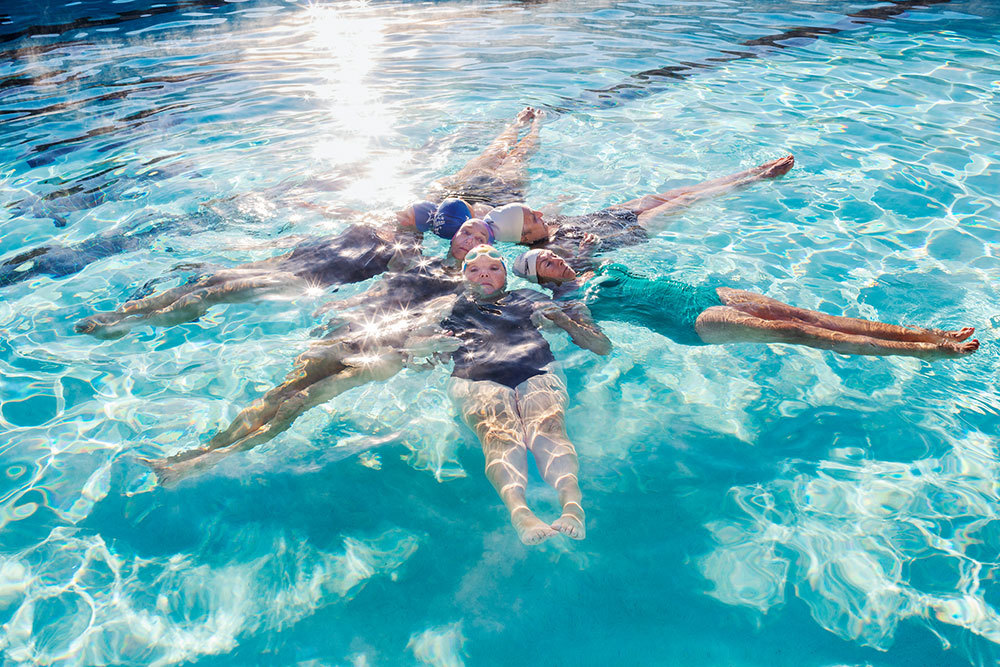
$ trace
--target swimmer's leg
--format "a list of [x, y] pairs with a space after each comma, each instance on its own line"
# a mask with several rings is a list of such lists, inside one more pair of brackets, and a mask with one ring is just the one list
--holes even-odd
[[517, 145], [519, 132], [523, 126], [534, 119], [536, 111], [528, 106], [517, 114], [514, 121], [505, 128], [490, 144], [483, 152], [471, 160], [453, 176], [443, 179], [437, 183], [434, 189], [455, 190], [461, 191], [465, 183], [480, 178], [484, 175], [495, 176], [495, 172], [500, 168], [511, 151]]
[[549, 485], [557, 490], [562, 513], [559, 519], [552, 523], [552, 528], [574, 539], [583, 540], [586, 534], [585, 515], [582, 505], [582, 495], [578, 481], [578, 459], [574, 445], [568, 438], [565, 427], [565, 408], [569, 397], [561, 379], [552, 372], [527, 379], [516, 388], [518, 404], [525, 430], [527, 446], [532, 452], [541, 475]]
[[528, 182], [527, 162], [530, 157], [537, 149], [540, 142], [540, 131], [544, 113], [535, 109], [530, 131], [511, 151], [496, 170], [496, 178], [512, 188], [521, 188]]
[[763, 319], [776, 319], [797, 321], [836, 331], [895, 341], [936, 343], [959, 342], [966, 340], [974, 333], [974, 328], [968, 327], [952, 331], [902, 326], [855, 318], [831, 315], [792, 306], [757, 293], [727, 288], [718, 288], [718, 293], [723, 303]]
[[629, 209], [638, 215], [640, 223], [653, 230], [654, 226], [649, 224], [660, 215], [688, 206], [700, 200], [719, 195], [758, 181], [783, 175], [791, 169], [794, 163], [794, 157], [789, 155], [782, 158], [759, 165], [750, 169], [700, 183], [695, 185], [678, 188], [663, 193], [647, 195], [624, 203], [618, 207]]
[[466, 424], [475, 432], [483, 448], [486, 474], [507, 508], [511, 522], [522, 542], [526, 544], [537, 544], [556, 534], [554, 529], [539, 519], [527, 506], [525, 495], [527, 480], [527, 449], [525, 445], [523, 427], [517, 409], [517, 400], [514, 390], [491, 381], [470, 381], [453, 377], [450, 392]]
[[203, 447], [193, 449], [162, 459], [149, 462], [156, 472], [160, 483], [167, 485], [206, 468], [232, 453], [248, 450], [272, 439], [289, 428], [300, 415], [348, 390], [370, 382], [388, 379], [402, 368], [402, 360], [398, 354], [387, 354], [364, 366], [348, 366], [332, 359], [316, 364], [302, 364], [288, 375], [285, 382], [241, 412], [226, 429], [217, 434]]
[[283, 273], [249, 274], [233, 272], [225, 278], [218, 276], [191, 285], [181, 286], [147, 298], [128, 302], [116, 311], [95, 314], [80, 321], [74, 327], [77, 332], [90, 334], [100, 338], [119, 338], [136, 325], [171, 326], [196, 320], [207, 312], [210, 307], [221, 304], [243, 302], [271, 293], [295, 289], [302, 286], [301, 280], [292, 274]]
[[494, 168], [499, 167], [501, 162], [505, 160], [511, 152], [519, 147], [518, 138], [521, 128], [531, 121], [533, 131], [535, 131], [535, 121], [538, 116], [538, 112], [529, 106], [518, 113], [513, 122], [508, 125], [491, 143], [478, 158], [473, 160], [481, 163], [475, 165], [477, 169], [486, 168], [487, 164]]
[[883, 356], [894, 355], [911, 356], [924, 359], [954, 358], [970, 354], [979, 348], [978, 340], [962, 342], [952, 340], [937, 343], [888, 340], [833, 330], [794, 320], [764, 319], [730, 306], [714, 306], [703, 311], [696, 320], [695, 329], [705, 344], [719, 344], [748, 342], [797, 344], [849, 355], [872, 355]]

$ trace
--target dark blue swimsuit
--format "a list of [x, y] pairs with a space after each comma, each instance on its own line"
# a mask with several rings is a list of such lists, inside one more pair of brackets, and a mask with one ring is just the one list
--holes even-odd
[[535, 304], [524, 293], [535, 294], [530, 290], [518, 290], [507, 294], [495, 302], [478, 302], [468, 295], [460, 297], [449, 316], [441, 326], [462, 341], [462, 347], [452, 354], [454, 362], [453, 376], [475, 381], [488, 380], [504, 385], [513, 389], [529, 378], [546, 373], [546, 366], [555, 360], [548, 344], [531, 320]]
[[580, 271], [593, 265], [590, 259], [579, 255], [580, 244], [587, 234], [595, 234], [599, 239], [589, 254], [598, 254], [611, 251], [622, 247], [637, 245], [647, 242], [649, 237], [646, 230], [638, 221], [638, 216], [630, 210], [621, 208], [610, 208], [598, 212], [579, 216], [556, 216], [555, 221], [560, 225], [549, 238], [533, 245], [532, 247], [551, 250], [568, 261], [575, 270]]
[[[386, 241], [378, 235], [375, 227], [364, 225], [352, 225], [339, 235], [305, 242], [296, 246], [287, 257], [280, 262], [278, 268], [322, 285], [334, 285], [361, 282], [387, 271], [390, 261], [397, 250], [397, 243]], [[410, 247], [415, 244], [403, 242]]]

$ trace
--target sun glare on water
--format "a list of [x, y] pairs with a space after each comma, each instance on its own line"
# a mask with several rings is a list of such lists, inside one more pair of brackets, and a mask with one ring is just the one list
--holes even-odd
[[313, 5], [307, 9], [307, 49], [322, 62], [322, 82], [313, 89], [314, 96], [325, 103], [326, 124], [319, 135], [313, 151], [313, 160], [324, 165], [357, 170], [359, 178], [344, 192], [347, 197], [372, 200], [385, 198], [398, 179], [398, 169], [403, 160], [397, 155], [390, 157], [378, 157], [380, 144], [396, 132], [397, 119], [393, 109], [383, 99], [371, 79], [376, 69], [385, 46], [387, 27], [384, 18], [365, 12], [366, 3], [354, 3], [344, 6], [333, 7]]

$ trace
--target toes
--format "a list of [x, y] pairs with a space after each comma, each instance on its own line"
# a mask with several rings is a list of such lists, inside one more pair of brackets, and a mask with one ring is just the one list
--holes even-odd
[[788, 155], [765, 165], [765, 175], [769, 177], [774, 177], [783, 175], [789, 171], [794, 164], [794, 156]]
[[564, 534], [570, 538], [580, 540], [584, 539], [585, 533], [584, 527], [582, 522], [578, 517], [572, 516], [563, 516], [551, 525], [553, 529]]
[[978, 350], [980, 346], [978, 338], [963, 342], [955, 342], [947, 344], [943, 348], [949, 356], [962, 356], [970, 354]]
[[970, 337], [976, 330], [972, 327], [965, 327], [956, 332], [953, 334], [954, 338], [959, 341], [964, 341]]
[[541, 527], [526, 531], [520, 536], [523, 543], [527, 545], [535, 545], [545, 541], [557, 533], [549, 527]]

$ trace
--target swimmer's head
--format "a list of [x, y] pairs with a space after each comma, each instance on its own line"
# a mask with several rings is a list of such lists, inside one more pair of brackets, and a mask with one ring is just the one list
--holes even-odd
[[401, 227], [416, 227], [417, 230], [424, 232], [430, 229], [431, 222], [438, 206], [432, 202], [424, 200], [415, 202], [400, 211], [397, 212], [397, 220]]
[[483, 219], [471, 218], [461, 225], [452, 238], [450, 246], [450, 254], [459, 262], [463, 261], [470, 250], [478, 245], [491, 245], [494, 240], [493, 229]]
[[563, 258], [546, 249], [532, 249], [519, 256], [513, 264], [513, 273], [532, 282], [541, 283], [551, 282], [560, 283], [576, 278], [576, 273]]
[[549, 234], [548, 229], [543, 221], [543, 215], [540, 211], [536, 211], [524, 204], [518, 203], [512, 203], [492, 210], [484, 219], [496, 228], [496, 238], [500, 241], [529, 244], [548, 238]]
[[462, 265], [462, 273], [465, 280], [480, 288], [486, 294], [493, 294], [503, 290], [506, 285], [507, 273], [502, 257], [496, 249], [489, 245], [479, 245], [469, 251]]
[[484, 218], [495, 230], [496, 240], [505, 242], [520, 243], [522, 238], [523, 224], [525, 215], [524, 211], [527, 207], [521, 204], [514, 203], [492, 209]]
[[443, 238], [451, 239], [464, 222], [473, 216], [471, 208], [464, 200], [454, 198], [444, 199], [437, 208], [430, 223], [430, 228], [434, 233]]

